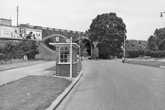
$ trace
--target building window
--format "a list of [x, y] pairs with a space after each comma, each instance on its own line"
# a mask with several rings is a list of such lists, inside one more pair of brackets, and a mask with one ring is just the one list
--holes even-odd
[[60, 47], [60, 62], [69, 62], [69, 48], [67, 47]]

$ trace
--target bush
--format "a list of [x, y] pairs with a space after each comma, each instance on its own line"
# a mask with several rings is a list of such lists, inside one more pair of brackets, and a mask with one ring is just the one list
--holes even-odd
[[38, 46], [37, 42], [32, 40], [24, 40], [20, 43], [20, 47], [23, 52], [24, 55], [27, 55], [27, 58], [31, 60], [31, 59], [35, 59], [35, 55], [39, 53]]
[[157, 51], [147, 50], [145, 51], [129, 51], [127, 52], [129, 57], [134, 58], [140, 56], [144, 56], [144, 55], [156, 58], [161, 58], [165, 57], [165, 51]]
[[132, 58], [134, 58], [139, 56], [144, 55], [144, 51], [127, 51], [127, 54], [129, 55], [126, 55]]
[[35, 59], [35, 55], [39, 53], [38, 48], [38, 43], [36, 41], [30, 40], [22, 40], [24, 41], [14, 42], [10, 42], [6, 43], [3, 49], [1, 47], [0, 51], [1, 53], [6, 54], [12, 54], [12, 55], [16, 54], [23, 55], [27, 55], [28, 59]]

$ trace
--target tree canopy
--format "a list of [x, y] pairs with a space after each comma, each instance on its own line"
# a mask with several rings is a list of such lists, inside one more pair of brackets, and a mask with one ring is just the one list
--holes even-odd
[[148, 39], [148, 49], [155, 51], [160, 50], [158, 51], [162, 51], [165, 50], [165, 28], [159, 28], [161, 29], [156, 29], [153, 36], [152, 34]]
[[126, 26], [122, 19], [123, 18], [117, 17], [116, 13], [104, 13], [106, 14], [99, 15], [94, 19], [93, 20], [90, 26], [89, 33], [89, 38], [92, 42], [95, 41], [96, 41], [100, 44], [98, 45], [99, 51], [99, 56], [109, 57], [110, 55], [112, 56], [119, 55], [122, 51], [121, 46], [123, 45], [124, 39], [124, 35], [126, 31]]
[[156, 42], [156, 36], [155, 38], [152, 34], [148, 39], [148, 43], [147, 47], [149, 50], [153, 50], [154, 51], [158, 50], [158, 48]]

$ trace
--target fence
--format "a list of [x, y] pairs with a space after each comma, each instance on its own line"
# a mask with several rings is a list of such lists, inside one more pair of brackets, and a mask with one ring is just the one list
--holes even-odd
[[24, 57], [24, 55], [18, 54], [0, 54], [0, 60], [5, 60], [18, 59], [23, 59]]

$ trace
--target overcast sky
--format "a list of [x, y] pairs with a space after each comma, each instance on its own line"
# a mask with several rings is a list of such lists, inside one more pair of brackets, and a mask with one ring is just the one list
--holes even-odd
[[127, 33], [127, 39], [146, 40], [150, 37], [149, 36], [153, 34], [156, 28], [161, 28], [165, 27], [165, 15], [164, 13], [164, 17], [160, 17], [160, 12], [164, 12], [165, 10], [165, 0], [0, 0], [0, 18], [3, 18], [12, 19], [12, 25], [16, 25], [17, 21], [16, 6], [19, 6], [19, 24], [24, 23], [22, 24], [29, 23], [31, 24], [29, 25], [36, 25], [45, 27], [49, 27], [63, 29], [79, 31], [81, 31], [85, 32], [85, 30], [89, 29], [89, 27], [93, 19], [99, 14], [114, 12], [116, 13], [118, 17], [121, 17], [126, 25]]

